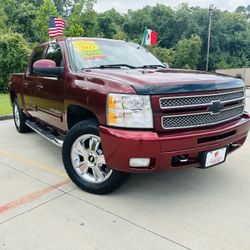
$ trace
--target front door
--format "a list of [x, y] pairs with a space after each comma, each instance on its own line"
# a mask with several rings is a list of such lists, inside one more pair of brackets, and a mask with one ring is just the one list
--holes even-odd
[[[64, 73], [60, 77], [48, 76], [40, 75], [38, 80], [39, 84], [39, 94], [40, 100], [37, 104], [37, 110], [39, 118], [49, 124], [64, 131], [65, 127], [63, 120], [64, 114]], [[46, 49], [44, 58], [55, 61], [57, 67], [64, 67], [64, 59], [62, 54], [60, 44], [52, 42], [54, 43], [50, 43]]]

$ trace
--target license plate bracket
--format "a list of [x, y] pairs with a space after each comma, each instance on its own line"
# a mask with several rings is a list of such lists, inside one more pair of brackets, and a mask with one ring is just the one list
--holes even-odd
[[202, 155], [202, 168], [208, 168], [224, 163], [226, 160], [228, 150], [228, 146], [223, 146], [225, 147], [220, 148], [210, 151], [204, 152]]

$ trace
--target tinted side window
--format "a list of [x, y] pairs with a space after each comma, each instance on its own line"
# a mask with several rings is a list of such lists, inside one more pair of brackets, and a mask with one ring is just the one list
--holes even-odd
[[36, 48], [33, 54], [33, 56], [31, 60], [30, 68], [30, 72], [32, 75], [33, 71], [33, 64], [37, 61], [41, 59], [42, 59], [43, 54], [44, 50], [44, 47], [40, 47]]
[[54, 44], [50, 44], [47, 50], [45, 57], [45, 59], [49, 59], [55, 61], [57, 67], [63, 66], [63, 60], [62, 60], [63, 58], [60, 46], [58, 45], [60, 44], [52, 43]]

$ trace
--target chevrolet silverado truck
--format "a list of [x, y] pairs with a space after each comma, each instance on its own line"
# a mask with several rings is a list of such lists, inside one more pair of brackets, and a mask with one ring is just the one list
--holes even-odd
[[62, 148], [62, 158], [66, 171], [73, 182], [82, 189], [91, 193], [104, 194], [111, 192], [120, 186], [127, 178], [130, 173], [148, 173], [190, 167], [208, 168], [223, 163], [226, 159], [227, 155], [239, 148], [245, 141], [250, 125], [250, 117], [245, 111], [245, 88], [242, 80], [227, 76], [199, 71], [172, 69], [167, 67], [144, 48], [132, 42], [91, 38], [62, 38], [37, 46], [30, 58], [24, 74], [13, 74], [9, 82], [9, 91], [13, 110], [14, 122], [17, 130], [21, 133], [33, 130]]

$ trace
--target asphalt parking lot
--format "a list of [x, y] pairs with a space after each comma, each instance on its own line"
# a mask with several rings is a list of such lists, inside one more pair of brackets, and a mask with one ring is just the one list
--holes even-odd
[[[206, 170], [196, 169], [185, 169], [171, 172], [146, 175], [132, 175], [128, 181], [117, 191], [107, 196], [98, 196], [81, 191], [68, 179], [63, 167], [61, 159], [61, 150], [35, 133], [17, 134], [12, 120], [0, 121], [0, 249], [17, 250], [42, 249], [88, 249], [225, 249], [250, 249], [250, 162], [249, 158], [250, 148], [250, 136], [244, 146], [235, 153], [229, 156], [225, 164]], [[247, 110], [250, 111], [250, 91], [247, 91]]]

